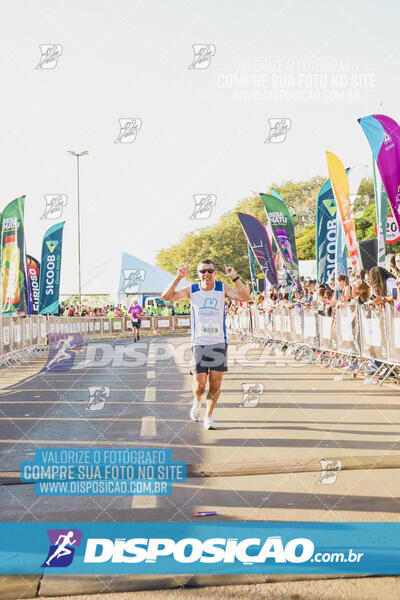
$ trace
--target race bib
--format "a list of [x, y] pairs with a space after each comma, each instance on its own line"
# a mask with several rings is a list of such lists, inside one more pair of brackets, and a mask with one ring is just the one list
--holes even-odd
[[138, 319], [136, 318], [132, 318], [132, 322], [135, 323], [139, 322], [138, 321]]
[[220, 329], [221, 328], [216, 325], [202, 325], [201, 328], [201, 335], [209, 337], [216, 337], [220, 335]]

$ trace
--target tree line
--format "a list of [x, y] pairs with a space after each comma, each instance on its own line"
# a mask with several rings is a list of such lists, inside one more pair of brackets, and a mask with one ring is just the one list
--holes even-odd
[[[177, 243], [167, 248], [160, 250], [156, 257], [158, 266], [174, 274], [178, 265], [188, 263], [193, 278], [195, 278], [197, 264], [200, 260], [208, 257], [215, 258], [220, 280], [229, 281], [222, 276], [225, 264], [233, 266], [245, 281], [250, 281], [247, 242], [236, 214], [238, 212], [249, 213], [266, 223], [267, 219], [261, 199], [256, 193], [239, 202], [234, 209], [225, 213], [215, 225], [202, 227], [187, 234]], [[318, 175], [306, 181], [287, 181], [281, 184], [273, 184], [273, 188], [279, 192], [295, 219], [296, 243], [299, 260], [315, 259], [316, 206], [318, 191], [326, 178]], [[373, 179], [363, 178], [354, 205], [355, 223], [358, 241], [375, 237], [375, 212]], [[387, 245], [387, 252], [400, 251], [400, 243]]]

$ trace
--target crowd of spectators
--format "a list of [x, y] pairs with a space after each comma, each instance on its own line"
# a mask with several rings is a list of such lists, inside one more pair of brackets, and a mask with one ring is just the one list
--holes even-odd
[[279, 286], [277, 290], [271, 290], [265, 294], [258, 293], [253, 301], [245, 303], [227, 300], [228, 312], [232, 314], [255, 305], [263, 312], [271, 312], [275, 306], [283, 306], [287, 308], [292, 308], [296, 306], [315, 311], [322, 315], [332, 316], [336, 307], [357, 303], [378, 310], [384, 310], [385, 303], [391, 303], [400, 311], [400, 253], [395, 255], [391, 254], [387, 256], [385, 267], [375, 266], [368, 271], [364, 270], [350, 271], [348, 275], [338, 275], [337, 287], [335, 291], [335, 279], [332, 275], [326, 283], [319, 283], [314, 279], [301, 277], [299, 287], [287, 277], [287, 281]]
[[[121, 304], [115, 305], [107, 305], [101, 308], [94, 308], [87, 305], [77, 305], [64, 303], [60, 303], [59, 316], [70, 317], [83, 317], [87, 316], [94, 317], [121, 317], [129, 314], [129, 307]], [[180, 308], [172, 304], [162, 306], [160, 305], [147, 307], [143, 306], [142, 316], [171, 316], [190, 313], [190, 309], [187, 307]]]

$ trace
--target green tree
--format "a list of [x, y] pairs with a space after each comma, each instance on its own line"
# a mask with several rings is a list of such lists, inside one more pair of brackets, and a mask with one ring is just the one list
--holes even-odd
[[316, 203], [319, 190], [326, 178], [321, 176], [315, 176], [309, 180], [299, 182], [287, 181], [281, 184], [273, 184], [272, 187], [278, 191], [288, 207], [290, 213], [296, 215], [296, 224], [300, 229], [305, 226], [315, 223], [316, 213]]
[[[241, 212], [249, 213], [266, 223], [267, 219], [263, 205], [259, 196], [255, 194], [239, 202], [234, 209], [222, 215], [218, 223], [214, 225], [195, 230], [186, 235], [177, 243], [168, 248], [160, 250], [156, 258], [158, 266], [174, 274], [179, 265], [188, 263], [191, 273], [191, 280], [195, 280], [197, 264], [203, 259], [208, 258], [215, 260], [219, 279], [229, 281], [223, 276], [225, 264], [233, 266], [245, 281], [250, 281], [247, 251], [247, 242], [236, 213]], [[299, 260], [315, 259], [315, 229], [316, 203], [318, 192], [326, 178], [318, 175], [309, 180], [298, 182], [289, 181], [272, 185], [281, 195], [291, 213], [295, 215], [296, 227], [295, 227], [297, 251]], [[362, 240], [375, 237], [375, 216], [373, 179], [363, 179], [355, 203], [355, 222], [358, 240]]]
[[261, 200], [257, 195], [239, 202], [235, 209], [222, 215], [219, 221], [216, 225], [195, 230], [184, 236], [181, 241], [167, 249], [161, 249], [156, 258], [158, 266], [174, 274], [178, 266], [187, 262], [191, 273], [191, 280], [195, 280], [197, 265], [202, 259], [209, 258], [215, 261], [219, 279], [228, 283], [229, 279], [224, 277], [225, 265], [233, 266], [245, 281], [250, 281], [247, 250], [247, 242], [237, 216], [235, 212], [246, 212], [255, 216], [266, 223], [266, 215]]
[[315, 259], [315, 255], [316, 251], [315, 244], [316, 228], [315, 224], [313, 225], [308, 225], [302, 229], [300, 233], [296, 235], [296, 243], [298, 258], [300, 260], [306, 260]]
[[374, 204], [374, 186], [372, 178], [363, 178], [358, 191], [358, 195], [355, 201], [354, 206], [354, 214], [355, 218], [361, 217], [366, 209], [369, 205]]
[[363, 215], [355, 219], [356, 234], [359, 241], [369, 239], [376, 237], [375, 229], [376, 217], [375, 208], [375, 204], [373, 203], [367, 206], [364, 210]]

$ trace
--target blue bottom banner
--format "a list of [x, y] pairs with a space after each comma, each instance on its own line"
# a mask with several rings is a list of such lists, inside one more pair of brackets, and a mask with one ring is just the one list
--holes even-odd
[[245, 522], [241, 523], [219, 522], [206, 523], [138, 522], [103, 523], [99, 522], [50, 523], [26, 522], [0, 523], [0, 574], [41, 574], [46, 573], [63, 574], [212, 574], [356, 574], [400, 574], [400, 523]]

